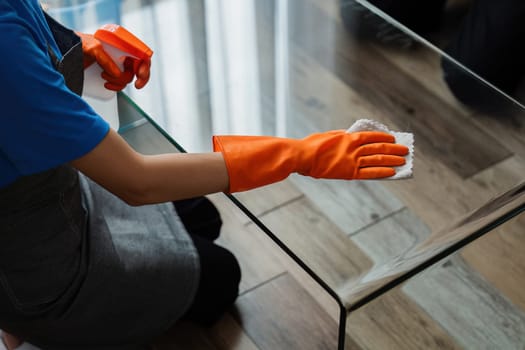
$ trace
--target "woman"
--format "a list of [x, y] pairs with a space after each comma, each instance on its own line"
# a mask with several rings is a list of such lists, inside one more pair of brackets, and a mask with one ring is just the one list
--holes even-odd
[[0, 328], [12, 334], [5, 339], [14, 347], [18, 337], [45, 349], [133, 349], [142, 347], [182, 318], [206, 325], [212, 325], [236, 299], [241, 270], [232, 254], [213, 243], [219, 232], [220, 219], [213, 205], [201, 196], [209, 193], [242, 191], [282, 180], [293, 172], [320, 178], [357, 179], [389, 177], [395, 174], [395, 166], [403, 165], [408, 149], [395, 143], [393, 135], [376, 132], [349, 133], [333, 131], [311, 135], [301, 140], [257, 136], [214, 136], [214, 153], [143, 156], [136, 152], [80, 98], [83, 60], [96, 60], [103, 68], [108, 88], [119, 90], [136, 77], [136, 88], [144, 87], [149, 77], [149, 61], [134, 71], [121, 72], [108, 62], [100, 44], [92, 36], [79, 33], [83, 40], [44, 14], [36, 0], [5, 0], [0, 3], [0, 29], [4, 34], [0, 40], [4, 56], [0, 70], [3, 78], [1, 99], [4, 107], [1, 117], [0, 142]]

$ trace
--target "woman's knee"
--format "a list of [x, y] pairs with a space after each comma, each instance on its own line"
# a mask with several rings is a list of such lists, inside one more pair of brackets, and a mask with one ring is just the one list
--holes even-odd
[[215, 205], [206, 197], [202, 195], [202, 197], [193, 198], [184, 200], [174, 201], [173, 204], [178, 214], [186, 229], [190, 234], [200, 236], [208, 240], [212, 241], [218, 238], [219, 236], [222, 225], [222, 220], [219, 212]]
[[201, 282], [204, 287], [209, 288], [209, 291], [215, 295], [216, 301], [221, 302], [221, 300], [216, 300], [222, 298], [222, 303], [226, 305], [233, 303], [237, 297], [241, 278], [241, 269], [237, 258], [228, 250], [219, 246], [215, 246], [218, 248], [212, 258], [204, 259], [201, 259], [201, 262], [204, 260], [204, 264], [201, 263]]
[[183, 319], [189, 320], [205, 326], [210, 326], [218, 320], [234, 303], [238, 295], [241, 276], [241, 268], [235, 256], [228, 250], [204, 239], [198, 237], [193, 237], [195, 245], [199, 253], [200, 267], [200, 274], [199, 285], [193, 303]]

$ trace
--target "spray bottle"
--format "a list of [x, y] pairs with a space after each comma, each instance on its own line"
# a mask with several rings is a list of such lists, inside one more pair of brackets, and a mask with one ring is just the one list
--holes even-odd
[[[133, 70], [135, 73], [142, 61], [150, 60], [153, 52], [149, 47], [131, 33], [121, 26], [114, 24], [106, 24], [100, 28], [94, 33], [94, 37], [100, 41], [104, 50], [123, 72], [124, 70], [124, 61], [128, 65], [130, 59], [133, 66]], [[118, 131], [119, 125], [118, 106], [116, 92], [105, 88], [104, 86], [105, 80], [101, 77], [102, 69], [98, 64], [94, 63], [85, 69], [84, 74], [83, 98], [91, 105], [93, 109], [109, 123], [112, 128]]]

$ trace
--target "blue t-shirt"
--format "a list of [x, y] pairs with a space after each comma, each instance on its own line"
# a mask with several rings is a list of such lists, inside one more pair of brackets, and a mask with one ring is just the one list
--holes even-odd
[[109, 125], [81, 98], [68, 89], [62, 76], [54, 67], [48, 49], [48, 43], [59, 59], [61, 54], [48, 26], [43, 13], [37, 0], [1, 0], [0, 5], [0, 96], [0, 188], [4, 187], [23, 175], [34, 174], [67, 163], [88, 153], [103, 139], [109, 130]]

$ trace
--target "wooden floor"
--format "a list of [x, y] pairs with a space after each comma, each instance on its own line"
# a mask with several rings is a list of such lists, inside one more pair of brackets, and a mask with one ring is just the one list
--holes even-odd
[[[483, 202], [509, 185], [525, 180], [525, 120], [522, 115], [511, 120], [504, 120], [486, 115], [477, 115], [459, 104], [437, 76], [441, 74], [437, 58], [426, 51], [398, 51], [371, 45], [369, 55], [356, 57], [352, 50], [342, 51], [338, 62], [323, 62], [322, 42], [318, 51], [303, 49], [301, 40], [308, 28], [299, 25], [301, 35], [294, 35], [296, 70], [319, 76], [319, 84], [314, 92], [306, 83], [301, 96], [294, 96], [295, 107], [311, 117], [314, 123], [334, 109], [352, 110], [356, 114], [382, 116], [393, 111], [399, 116], [398, 125], [409, 125], [421, 135], [425, 135], [426, 121], [439, 113], [457, 121], [455, 130], [434, 128], [432, 137], [418, 140], [418, 145], [454, 172], [425, 166], [425, 160], [421, 160], [420, 178], [428, 187], [428, 194], [414, 201], [405, 188], [391, 184], [388, 189], [403, 199], [408, 206], [393, 201], [365, 221], [349, 220], [352, 216], [329, 203], [313, 205], [315, 193], [307, 193], [309, 179], [294, 177], [273, 186], [240, 194], [242, 202], [255, 203], [250, 209], [270, 225], [287, 224], [279, 230], [296, 234], [304, 218], [318, 223], [320, 229], [351, 237], [352, 269], [361, 270], [396, 252], [396, 242], [385, 236], [382, 227], [398, 227], [404, 234], [395, 238], [407, 240], [419, 239], [440, 226], [452, 213], [472, 211], [474, 203], [463, 201], [464, 194]], [[525, 214], [521, 214], [452, 256], [348, 316], [346, 338], [346, 349], [525, 349]], [[155, 349], [211, 349], [224, 350], [337, 349], [338, 305], [315, 282], [222, 194], [210, 196], [221, 212], [224, 224], [219, 243], [233, 251], [240, 261], [243, 273], [240, 295], [234, 307], [212, 329], [203, 329], [190, 324], [179, 324], [155, 344]], [[307, 17], [315, 11], [316, 18], [333, 22], [331, 26], [342, 31], [335, 0], [296, 0], [292, 10]], [[387, 86], [393, 80], [414, 92], [413, 100], [405, 101], [393, 91], [390, 103], [373, 89]], [[376, 82], [360, 81], [359, 73], [347, 71], [357, 61], [365, 71], [368, 65], [388, 67]], [[450, 192], [433, 191], [432, 182], [437, 176], [450, 176]], [[324, 101], [333, 97], [323, 96], [323, 84], [328, 85], [340, 103], [327, 105]], [[435, 139], [446, 140], [443, 144], [453, 145], [453, 151], [444, 152], [430, 141]], [[359, 94], [367, 96], [367, 103], [355, 104], [355, 87], [361, 88]], [[332, 267], [329, 256], [319, 256], [319, 264], [328, 270]], [[338, 240], [325, 240], [316, 244], [334, 245], [326, 251], [336, 251]], [[497, 141], [498, 148], [479, 141], [488, 137]], [[426, 223], [414, 228], [414, 213]], [[299, 73], [292, 84], [302, 85]], [[364, 196], [372, 190], [363, 186]], [[282, 221], [283, 217], [299, 219]], [[342, 198], [347, 204], [352, 198]], [[418, 102], [424, 94], [425, 102]], [[359, 202], [352, 208], [359, 210]], [[325, 27], [318, 23], [316, 29]]]

